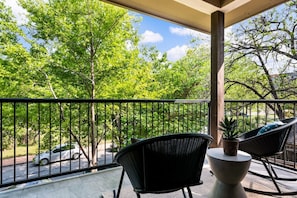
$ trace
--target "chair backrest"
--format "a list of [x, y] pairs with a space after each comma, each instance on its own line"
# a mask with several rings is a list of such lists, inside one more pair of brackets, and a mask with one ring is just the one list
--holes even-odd
[[249, 153], [254, 156], [259, 157], [267, 157], [279, 154], [283, 152], [291, 130], [293, 126], [297, 124], [297, 118], [288, 118], [290, 119], [280, 120], [285, 123], [285, 125], [278, 127], [258, 136], [257, 133], [261, 128], [256, 129], [243, 134], [239, 137], [239, 149]]
[[187, 186], [197, 185], [201, 183], [200, 179], [206, 151], [210, 142], [212, 141], [212, 137], [205, 134], [176, 134], [161, 136], [139, 141], [124, 148], [117, 153], [115, 157], [116, 162], [122, 165], [128, 176], [135, 191], [141, 193], [163, 193], [177, 190]]

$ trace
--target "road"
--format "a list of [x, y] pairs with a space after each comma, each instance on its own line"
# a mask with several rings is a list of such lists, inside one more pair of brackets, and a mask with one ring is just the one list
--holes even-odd
[[[41, 166], [37, 166], [32, 163], [30, 159], [27, 167], [26, 159], [25, 157], [24, 163], [20, 163], [20, 162], [14, 166], [13, 163], [9, 163], [13, 165], [11, 165], [3, 163], [3, 167], [0, 169], [2, 172], [1, 176], [2, 182], [3, 184], [8, 183], [15, 181], [17, 181], [45, 176], [76, 170], [86, 168], [88, 167], [88, 162], [86, 158], [82, 155], [79, 159], [73, 160], [68, 160], [47, 164], [49, 165]], [[99, 156], [98, 159], [99, 165], [107, 164], [112, 162], [113, 154], [109, 152], [106, 152], [106, 157], [104, 157], [104, 155]], [[68, 176], [64, 176], [62, 177], [66, 177]], [[32, 157], [29, 158], [31, 159]]]

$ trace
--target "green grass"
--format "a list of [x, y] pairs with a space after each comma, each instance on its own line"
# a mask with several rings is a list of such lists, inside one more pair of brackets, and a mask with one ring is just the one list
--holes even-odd
[[[26, 156], [27, 154], [27, 147], [25, 146], [17, 146], [16, 149], [16, 157], [19, 156]], [[14, 150], [12, 149], [8, 149], [3, 151], [2, 152], [2, 158], [4, 159], [14, 157]], [[38, 146], [36, 145], [32, 146], [29, 146], [28, 149], [28, 155], [35, 155], [38, 151]]]

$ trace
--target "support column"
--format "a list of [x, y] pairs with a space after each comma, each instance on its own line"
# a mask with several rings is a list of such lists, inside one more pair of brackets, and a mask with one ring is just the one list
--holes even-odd
[[218, 147], [221, 143], [221, 132], [218, 130], [219, 126], [219, 122], [223, 119], [224, 113], [224, 13], [220, 12], [221, 11], [217, 11], [211, 14], [211, 90], [210, 113], [210, 133], [214, 140], [212, 143], [211, 147]]

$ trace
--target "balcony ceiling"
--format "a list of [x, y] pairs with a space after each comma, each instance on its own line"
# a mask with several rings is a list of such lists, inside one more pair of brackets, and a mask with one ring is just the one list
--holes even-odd
[[103, 0], [103, 1], [132, 10], [142, 13], [157, 17], [175, 23], [182, 25], [186, 27], [206, 33], [211, 33], [211, 13], [218, 11], [225, 13], [225, 22], [224, 26], [227, 27], [239, 22], [250, 17], [287, 1], [289, 0]]

